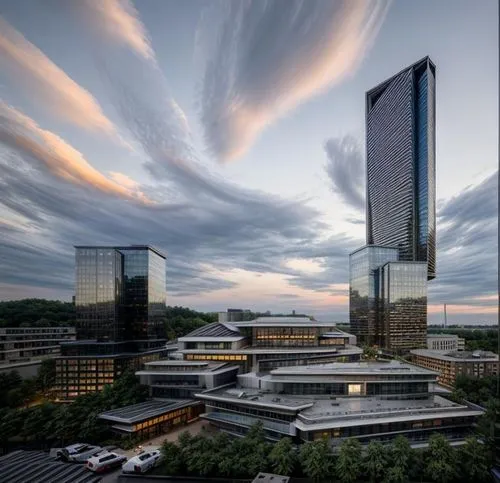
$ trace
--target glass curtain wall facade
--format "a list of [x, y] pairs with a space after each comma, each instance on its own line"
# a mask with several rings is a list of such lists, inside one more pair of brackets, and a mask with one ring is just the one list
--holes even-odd
[[353, 334], [357, 336], [358, 345], [374, 345], [383, 346], [383, 327], [380, 319], [379, 278], [378, 269], [387, 262], [398, 260], [398, 248], [375, 246], [365, 246], [350, 254], [349, 258], [350, 274], [350, 327]]
[[123, 301], [122, 293], [123, 279], [123, 258], [120, 252], [113, 248], [76, 247], [76, 286], [75, 303], [77, 315], [76, 326], [78, 339], [102, 341], [121, 341], [125, 339], [125, 326], [123, 320], [120, 316], [120, 308]]
[[128, 247], [119, 249], [124, 256], [123, 282], [124, 288], [124, 303], [123, 308], [124, 320], [127, 331], [131, 338], [136, 341], [148, 341], [145, 348], [157, 346], [154, 341], [160, 339], [162, 344], [164, 337], [164, 325], [166, 310], [166, 281], [165, 258], [158, 253], [146, 247]]
[[428, 261], [428, 280], [435, 278], [435, 88], [435, 65], [426, 57], [368, 92], [366, 96], [366, 147], [367, 169], [367, 244], [384, 245], [398, 247], [401, 261]]
[[382, 306], [381, 311], [383, 322], [382, 334], [383, 334], [382, 346], [398, 352], [403, 352], [413, 349], [426, 347], [427, 322], [427, 264], [423, 262], [389, 262], [380, 269], [379, 278], [380, 282]]

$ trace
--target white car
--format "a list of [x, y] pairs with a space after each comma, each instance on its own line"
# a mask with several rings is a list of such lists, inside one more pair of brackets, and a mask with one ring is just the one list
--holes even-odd
[[88, 459], [86, 464], [87, 468], [91, 471], [100, 473], [121, 466], [123, 462], [127, 460], [126, 456], [111, 452], [103, 451]]
[[56, 452], [56, 458], [64, 460], [70, 462], [76, 462], [83, 463], [90, 457], [103, 449], [98, 446], [86, 444], [78, 443], [62, 448]]
[[144, 473], [148, 471], [159, 464], [163, 459], [163, 455], [160, 450], [153, 450], [151, 451], [145, 451], [138, 455], [133, 457], [123, 464], [122, 469], [124, 473]]

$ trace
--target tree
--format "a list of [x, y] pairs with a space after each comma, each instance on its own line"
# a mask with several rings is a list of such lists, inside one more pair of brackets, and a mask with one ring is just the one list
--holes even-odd
[[484, 441], [491, 453], [493, 461], [500, 458], [500, 400], [496, 398], [492, 398], [487, 402], [485, 413], [479, 418], [477, 430], [479, 434]]
[[327, 479], [332, 474], [332, 463], [330, 453], [330, 449], [327, 440], [323, 439], [312, 442], [307, 442], [300, 448], [300, 460], [303, 471], [305, 475], [317, 482], [323, 479]]
[[434, 481], [440, 483], [445, 483], [453, 481], [456, 479], [456, 456], [453, 449], [446, 438], [442, 434], [436, 433], [429, 438], [429, 445], [425, 454], [425, 468], [424, 472], [426, 476], [430, 481]]
[[344, 440], [340, 446], [336, 466], [336, 474], [339, 480], [346, 483], [350, 483], [356, 481], [361, 474], [362, 468], [362, 448], [359, 440], [352, 438]]
[[363, 349], [363, 358], [369, 360], [374, 360], [376, 359], [378, 354], [377, 350], [374, 347], [366, 346]]
[[46, 359], [42, 361], [42, 362], [36, 378], [36, 389], [42, 393], [46, 393], [50, 391], [53, 387], [55, 383], [56, 371], [55, 359]]
[[161, 450], [163, 454], [164, 458], [162, 465], [163, 470], [166, 475], [173, 476], [180, 475], [183, 468], [183, 462], [181, 450], [179, 446], [172, 442], [165, 440], [162, 445]]
[[370, 482], [376, 483], [382, 481], [384, 475], [387, 469], [387, 452], [384, 446], [379, 442], [372, 441], [368, 444], [364, 460], [364, 470]]
[[408, 479], [409, 470], [412, 464], [413, 458], [413, 451], [406, 437], [400, 435], [394, 439], [389, 448], [389, 464], [390, 466], [385, 481], [393, 483], [402, 483], [409, 480]]
[[282, 475], [289, 475], [293, 473], [297, 461], [297, 457], [295, 449], [290, 438], [284, 437], [274, 445], [269, 456], [270, 462], [275, 473]]
[[479, 442], [476, 438], [471, 437], [466, 439], [466, 443], [458, 450], [458, 460], [460, 463], [460, 468], [463, 481], [481, 483], [490, 481], [489, 467], [490, 467], [489, 461], [488, 448], [483, 444]]

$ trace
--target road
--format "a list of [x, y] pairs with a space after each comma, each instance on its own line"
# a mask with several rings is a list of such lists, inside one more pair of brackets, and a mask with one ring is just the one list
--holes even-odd
[[[208, 428], [208, 423], [199, 420], [186, 426], [183, 426], [168, 433], [141, 443], [142, 449], [147, 450], [152, 450], [160, 448], [164, 440], [176, 442], [180, 434], [187, 430], [191, 435], [195, 435], [203, 431], [203, 428]], [[101, 483], [116, 483], [121, 472], [121, 468], [102, 476]], [[116, 453], [123, 454], [130, 458], [136, 455], [137, 451], [133, 449], [131, 450], [124, 450], [117, 448], [119, 449], [114, 450]]]

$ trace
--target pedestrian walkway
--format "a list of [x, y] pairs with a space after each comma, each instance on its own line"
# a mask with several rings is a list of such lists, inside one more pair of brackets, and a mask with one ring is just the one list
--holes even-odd
[[[141, 449], [146, 451], [160, 448], [165, 440], [172, 442], [176, 442], [180, 434], [185, 431], [189, 432], [193, 436], [198, 434], [205, 429], [208, 430], [209, 425], [206, 421], [199, 420], [187, 425], [179, 427], [167, 433], [149, 440], [140, 443]], [[122, 452], [129, 457], [131, 457], [137, 454], [137, 450], [133, 449]]]

